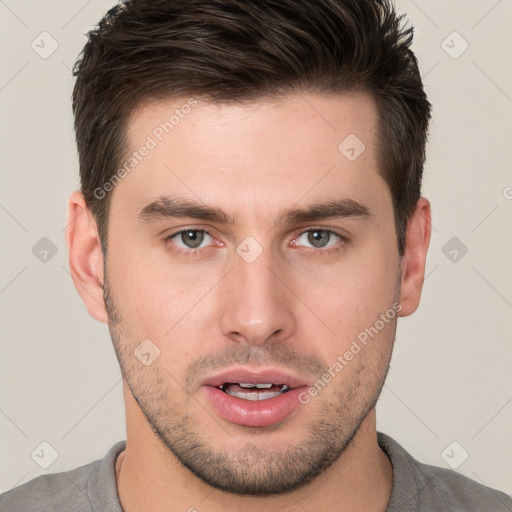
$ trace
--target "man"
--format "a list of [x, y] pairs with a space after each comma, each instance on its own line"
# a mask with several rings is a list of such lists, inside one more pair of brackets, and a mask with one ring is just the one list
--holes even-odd
[[91, 34], [77, 65], [73, 100], [82, 188], [70, 196], [67, 238], [72, 278], [91, 316], [108, 325], [122, 371], [128, 439], [115, 445], [103, 459], [72, 471], [37, 478], [0, 497], [0, 510], [206, 511], [403, 511], [407, 510], [468, 511], [512, 510], [511, 498], [450, 471], [420, 464], [390, 437], [376, 431], [375, 406], [389, 368], [398, 317], [412, 314], [419, 305], [430, 234], [430, 204], [420, 193], [430, 108], [410, 45], [412, 37], [387, 0], [263, 0], [247, 2], [236, 0], [133, 0], [114, 7]]

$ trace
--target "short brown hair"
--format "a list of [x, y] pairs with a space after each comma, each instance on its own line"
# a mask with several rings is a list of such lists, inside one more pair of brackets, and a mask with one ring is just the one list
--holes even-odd
[[392, 196], [399, 253], [403, 256], [406, 240], [406, 228], [420, 195], [428, 127], [431, 107], [424, 91], [415, 56], [410, 48], [414, 29], [401, 26], [404, 15], [397, 15], [390, 0], [125, 0], [109, 10], [97, 27], [88, 33], [88, 40], [73, 69], [76, 81], [73, 93], [73, 108], [80, 167], [81, 189], [88, 207], [95, 217], [104, 254], [106, 254], [110, 193], [99, 199], [94, 192], [116, 174], [125, 148], [127, 122], [132, 112], [146, 100], [188, 96], [200, 97], [213, 102], [228, 102], [277, 97], [298, 91], [331, 94], [353, 91], [369, 92], [376, 102], [379, 118], [377, 130], [379, 172], [388, 185]]

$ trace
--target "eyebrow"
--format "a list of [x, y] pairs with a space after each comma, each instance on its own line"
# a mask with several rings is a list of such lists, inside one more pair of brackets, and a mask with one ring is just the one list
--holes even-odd
[[[149, 223], [161, 220], [180, 218], [189, 218], [229, 225], [235, 224], [235, 219], [221, 209], [196, 202], [168, 196], [160, 196], [158, 199], [145, 206], [139, 211], [138, 218], [140, 222]], [[297, 224], [337, 218], [353, 218], [363, 220], [369, 220], [374, 217], [369, 208], [363, 204], [351, 198], [341, 198], [339, 199], [331, 199], [321, 203], [312, 204], [306, 207], [293, 207], [283, 212], [275, 221], [277, 225], [286, 224]]]

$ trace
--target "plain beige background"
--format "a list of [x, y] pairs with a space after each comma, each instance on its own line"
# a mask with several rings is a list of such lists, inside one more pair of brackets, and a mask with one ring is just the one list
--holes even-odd
[[[424, 183], [424, 195], [432, 201], [433, 229], [422, 304], [414, 316], [400, 320], [390, 374], [378, 407], [379, 429], [391, 435], [421, 461], [456, 470], [485, 484], [512, 494], [512, 332], [512, 193], [511, 150], [512, 141], [511, 0], [399, 0], [398, 7], [416, 26], [415, 50], [434, 111]], [[72, 1], [0, 0], [0, 16], [3, 62], [0, 75], [1, 153], [0, 224], [2, 228], [0, 294], [2, 326], [0, 366], [0, 492], [43, 474], [70, 469], [102, 457], [111, 445], [125, 436], [120, 374], [106, 326], [89, 317], [70, 279], [64, 235], [67, 196], [79, 185], [70, 96], [74, 82], [70, 70], [85, 41], [84, 35], [114, 2], [106, 0]]]

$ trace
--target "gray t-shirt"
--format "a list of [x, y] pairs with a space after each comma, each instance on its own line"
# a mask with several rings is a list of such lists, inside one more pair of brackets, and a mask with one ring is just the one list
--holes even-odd
[[[453, 471], [419, 463], [395, 441], [387, 435], [378, 432], [378, 443], [392, 462], [394, 481], [387, 512], [512, 512], [512, 498], [504, 493], [484, 486]], [[33, 512], [37, 511], [52, 512], [122, 512], [117, 493], [115, 469], [116, 458], [125, 447], [125, 441], [120, 441], [111, 448], [104, 458], [70, 471], [40, 476], [1, 495], [0, 496], [0, 512]]]

